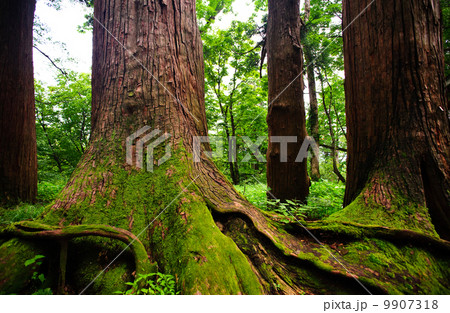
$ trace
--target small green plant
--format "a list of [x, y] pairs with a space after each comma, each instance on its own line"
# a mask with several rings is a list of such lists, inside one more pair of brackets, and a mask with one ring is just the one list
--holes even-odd
[[307, 205], [303, 206], [307, 211], [307, 219], [311, 220], [315, 220], [322, 219], [334, 213], [343, 209], [343, 201], [345, 190], [345, 185], [339, 182], [335, 182], [324, 180], [316, 182], [312, 182], [310, 193], [307, 200]]
[[132, 282], [126, 282], [127, 285], [131, 286], [131, 288], [124, 292], [119, 291], [115, 293], [121, 294], [128, 295], [176, 295], [180, 293], [176, 291], [176, 285], [175, 280], [173, 275], [160, 273], [157, 273], [141, 274], [137, 275], [136, 279]]
[[[34, 272], [33, 273], [32, 278], [31, 278], [35, 285], [40, 286], [32, 295], [51, 295], [53, 294], [50, 288], [43, 288], [46, 279], [43, 273], [38, 273], [40, 272], [36, 271]], [[42, 265], [43, 259], [46, 257], [42, 255], [37, 255], [30, 259], [25, 261], [24, 265], [28, 267], [33, 265], [36, 267], [34, 268], [38, 268]]]
[[267, 205], [267, 188], [266, 184], [256, 182], [254, 183], [249, 183], [245, 184], [237, 185], [235, 187], [242, 195], [246, 197], [247, 200], [259, 208], [265, 208]]
[[307, 216], [305, 214], [307, 210], [305, 209], [299, 201], [295, 201], [287, 200], [285, 202], [281, 202], [278, 198], [273, 200], [266, 200], [267, 204], [267, 209], [280, 215], [286, 217], [280, 221], [285, 222], [289, 222], [291, 218], [298, 219], [303, 219]]

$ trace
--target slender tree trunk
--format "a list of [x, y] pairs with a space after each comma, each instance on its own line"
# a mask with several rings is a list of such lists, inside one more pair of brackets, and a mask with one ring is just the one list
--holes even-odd
[[[237, 150], [237, 145], [236, 147], [236, 151], [229, 151], [233, 148], [234, 150], [234, 146], [235, 142], [229, 147], [228, 165], [229, 165], [231, 180], [234, 185], [238, 185], [240, 180], [239, 179], [239, 174], [237, 158], [236, 152]], [[228, 143], [232, 143], [235, 139], [235, 134], [233, 130], [231, 135], [227, 126], [226, 127], [226, 137], [228, 141]]]
[[35, 7], [35, 0], [19, 0], [15, 1], [1, 1], [0, 6], [0, 201], [34, 201], [37, 194], [37, 163], [35, 119], [34, 87], [32, 54], [33, 36], [33, 23]]
[[[304, 52], [307, 69], [307, 77], [309, 93], [309, 133], [314, 139], [317, 145], [319, 146], [320, 139], [319, 132], [318, 107], [317, 93], [316, 89], [315, 72], [314, 73], [315, 67], [313, 63], [313, 57], [309, 47], [304, 47]], [[311, 157], [310, 161], [311, 169], [311, 180], [318, 181], [320, 178], [319, 155], [315, 155], [314, 149], [311, 149]], [[311, 8], [310, 4], [310, 0], [305, 0], [305, 22], [309, 22]], [[304, 33], [304, 35], [307, 36], [307, 28]]]
[[[309, 180], [307, 172], [307, 160], [296, 162], [297, 155], [307, 134], [306, 130], [305, 113], [303, 97], [303, 87], [302, 72], [303, 68], [302, 49], [300, 41], [300, 22], [299, 1], [285, 0], [269, 0], [269, 11], [267, 37], [269, 90], [269, 109], [267, 118], [269, 137], [269, 144], [267, 154], [267, 180], [270, 191], [275, 197], [282, 200], [293, 199], [305, 201], [309, 191]], [[287, 148], [287, 159], [283, 160], [282, 144], [272, 141], [274, 136], [291, 136], [296, 137], [296, 143], [288, 143]]]
[[[408, 228], [433, 234], [435, 229], [442, 238], [450, 239], [450, 164], [449, 151], [450, 137], [448, 109], [444, 93], [443, 56], [440, 9], [438, 0], [411, 1], [395, 0], [380, 0], [374, 2], [344, 33], [346, 103], [348, 135], [348, 162], [345, 206], [357, 201], [366, 210], [360, 213], [360, 221], [383, 217], [385, 225], [394, 224], [399, 228]], [[370, 2], [369, 0], [343, 0], [344, 29], [348, 26]]]
[[341, 182], [346, 183], [345, 179], [339, 170], [338, 165], [338, 155], [336, 137], [330, 112], [333, 100], [333, 96], [332, 90], [330, 85], [328, 84], [330, 96], [330, 108], [327, 107], [326, 103], [325, 94], [324, 79], [322, 75], [320, 75], [321, 86], [322, 94], [322, 100], [325, 113], [327, 117], [329, 132], [332, 142], [331, 147], [332, 157], [333, 171]]
[[[315, 80], [314, 67], [310, 65], [307, 70], [309, 93], [310, 106], [309, 109], [309, 130], [310, 134], [314, 139], [317, 145], [319, 146], [320, 140], [319, 130], [318, 109], [317, 93], [316, 88]], [[312, 154], [310, 162], [311, 166], [311, 178], [313, 181], [317, 181], [321, 178], [319, 164], [319, 155], [315, 154], [312, 148]], [[308, 52], [305, 54], [307, 63], [311, 62], [311, 58]]]
[[[237, 142], [236, 143], [236, 152], [235, 150], [236, 160], [233, 161], [235, 162], [230, 162], [230, 167], [232, 174], [231, 173], [232, 176], [233, 184], [236, 185], [240, 183], [239, 164], [237, 158], [237, 153], [238, 149]], [[236, 124], [234, 118], [233, 101], [230, 101], [229, 111], [230, 113], [230, 119], [231, 133], [235, 141], [236, 139]]]

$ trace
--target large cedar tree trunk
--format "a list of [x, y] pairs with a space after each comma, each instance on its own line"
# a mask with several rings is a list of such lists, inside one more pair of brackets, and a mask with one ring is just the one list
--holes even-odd
[[[192, 163], [193, 136], [206, 134], [202, 48], [195, 15], [195, 1], [153, 1], [110, 2], [100, 1], [95, 2], [95, 16], [111, 33], [106, 32], [96, 21], [94, 27], [93, 103], [93, 131], [90, 145], [66, 187], [38, 221], [19, 223], [0, 228], [0, 293], [31, 293], [30, 281], [34, 271], [44, 272], [50, 286], [62, 293], [110, 294], [127, 289], [125, 282], [134, 280], [134, 275], [156, 270], [147, 263], [156, 261], [159, 271], [176, 276], [178, 290], [183, 294], [361, 294], [370, 291], [376, 293], [448, 293], [448, 243], [433, 237], [410, 231], [393, 230], [383, 227], [331, 222], [306, 223], [309, 233], [304, 230], [296, 220], [259, 210], [244, 200], [203, 153], [199, 163]], [[172, 157], [149, 173], [126, 163], [125, 144], [127, 136], [145, 125], [171, 134]], [[37, 254], [44, 254], [46, 261], [39, 267], [25, 267], [23, 263]], [[156, 151], [158, 156], [165, 152], [162, 144]], [[131, 248], [119, 255], [128, 242]], [[161, 83], [157, 82], [143, 67], [149, 70]], [[121, 44], [128, 48], [131, 54], [125, 52]], [[311, 234], [324, 244], [319, 244]]]
[[1, 1], [0, 6], [0, 201], [34, 201], [37, 194], [37, 161], [35, 119], [34, 86], [32, 50], [33, 40], [33, 23], [35, 7], [35, 0], [19, 0], [15, 1]]
[[[307, 170], [307, 157], [301, 162], [295, 162], [306, 135], [307, 137], [303, 94], [304, 86], [302, 76], [303, 66], [302, 49], [300, 41], [300, 31], [301, 25], [300, 20], [299, 1], [287, 0], [270, 0], [267, 33], [268, 79], [269, 109], [267, 118], [269, 137], [269, 142], [267, 154], [267, 183], [273, 196], [281, 200], [292, 199], [305, 201], [309, 193], [309, 180]], [[296, 137], [297, 142], [287, 144], [287, 160], [283, 162], [281, 154], [281, 144], [271, 141], [272, 136], [291, 136]]]
[[[364, 14], [351, 25], [344, 33], [346, 107], [348, 134], [348, 149], [347, 182], [345, 205], [350, 205], [343, 213], [362, 223], [373, 223], [377, 220], [382, 224], [433, 234], [437, 233], [443, 238], [450, 239], [450, 136], [448, 110], [444, 92], [443, 57], [440, 8], [438, 0], [413, 1], [393, 0], [380, 0], [373, 3]], [[369, 4], [370, 0], [344, 0], [343, 4], [344, 28]]]

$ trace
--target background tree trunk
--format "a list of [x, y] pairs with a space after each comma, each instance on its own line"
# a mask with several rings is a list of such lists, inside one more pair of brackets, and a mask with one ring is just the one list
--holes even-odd
[[[324, 110], [327, 117], [328, 126], [329, 132], [330, 137], [332, 141], [331, 146], [331, 154], [333, 167], [333, 171], [336, 175], [339, 181], [345, 184], [345, 179], [339, 170], [338, 162], [339, 160], [337, 146], [337, 141], [333, 125], [331, 114], [331, 108], [333, 101], [333, 91], [331, 85], [329, 84], [325, 73], [325, 78], [321, 71], [319, 71], [319, 77], [321, 84], [322, 101]], [[329, 90], [330, 103], [330, 107], [328, 109], [326, 102], [324, 80], [327, 79]], [[338, 118], [337, 113], [336, 116]]]
[[33, 40], [33, 23], [35, 7], [35, 0], [18, 0], [16, 1], [1, 1], [0, 6], [0, 113], [0, 201], [34, 201], [37, 194], [37, 160], [35, 118], [34, 87], [32, 50]]
[[[447, 103], [444, 94], [443, 55], [441, 27], [441, 17], [438, 0], [415, 1], [381, 0], [373, 3], [362, 16], [353, 23], [344, 33], [346, 108], [347, 113], [348, 145], [347, 184], [344, 204], [358, 203], [362, 211], [357, 211], [353, 205], [342, 212], [347, 216], [361, 215], [355, 221], [367, 223], [375, 218], [383, 221], [381, 225], [394, 225], [398, 228], [407, 228], [436, 235], [435, 230], [443, 238], [450, 239], [450, 162], [449, 153], [450, 135]], [[369, 4], [369, 0], [348, 1], [343, 0], [344, 29]]]
[[[319, 146], [320, 140], [319, 131], [318, 108], [317, 92], [316, 88], [315, 71], [315, 66], [313, 63], [313, 56], [310, 49], [308, 47], [304, 47], [304, 52], [307, 69], [307, 76], [309, 95], [309, 133], [311, 137], [313, 137], [317, 145]], [[314, 149], [311, 149], [311, 157], [310, 161], [311, 169], [311, 180], [318, 181], [320, 178], [319, 155], [314, 154]], [[310, 4], [310, 0], [305, 0], [305, 23], [309, 22], [310, 16], [310, 12], [311, 8]], [[308, 35], [307, 34], [307, 30], [305, 26], [304, 36]]]
[[[299, 1], [285, 0], [269, 0], [269, 10], [267, 34], [269, 109], [267, 118], [268, 126], [269, 142], [267, 154], [267, 182], [271, 192], [275, 197], [282, 200], [291, 199], [305, 201], [309, 193], [309, 180], [307, 170], [307, 159], [300, 163], [295, 161], [304, 140], [307, 134], [306, 127], [303, 93], [304, 86], [302, 76], [303, 67], [302, 50], [300, 39], [300, 20]], [[280, 154], [280, 144], [270, 141], [271, 136], [297, 136], [297, 143], [288, 143], [287, 156], [287, 162], [282, 162]]]

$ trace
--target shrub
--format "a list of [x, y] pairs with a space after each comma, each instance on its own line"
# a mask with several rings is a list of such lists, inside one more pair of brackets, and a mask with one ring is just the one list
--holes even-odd
[[238, 191], [250, 202], [259, 208], [263, 210], [275, 212], [284, 216], [293, 215], [297, 217], [302, 217], [311, 220], [322, 219], [342, 209], [343, 198], [345, 191], [345, 187], [342, 183], [323, 180], [316, 182], [312, 182], [309, 196], [307, 200], [307, 204], [302, 204], [295, 202], [280, 204], [279, 200], [275, 200], [267, 199], [267, 186], [262, 183], [247, 184], [235, 186]]

